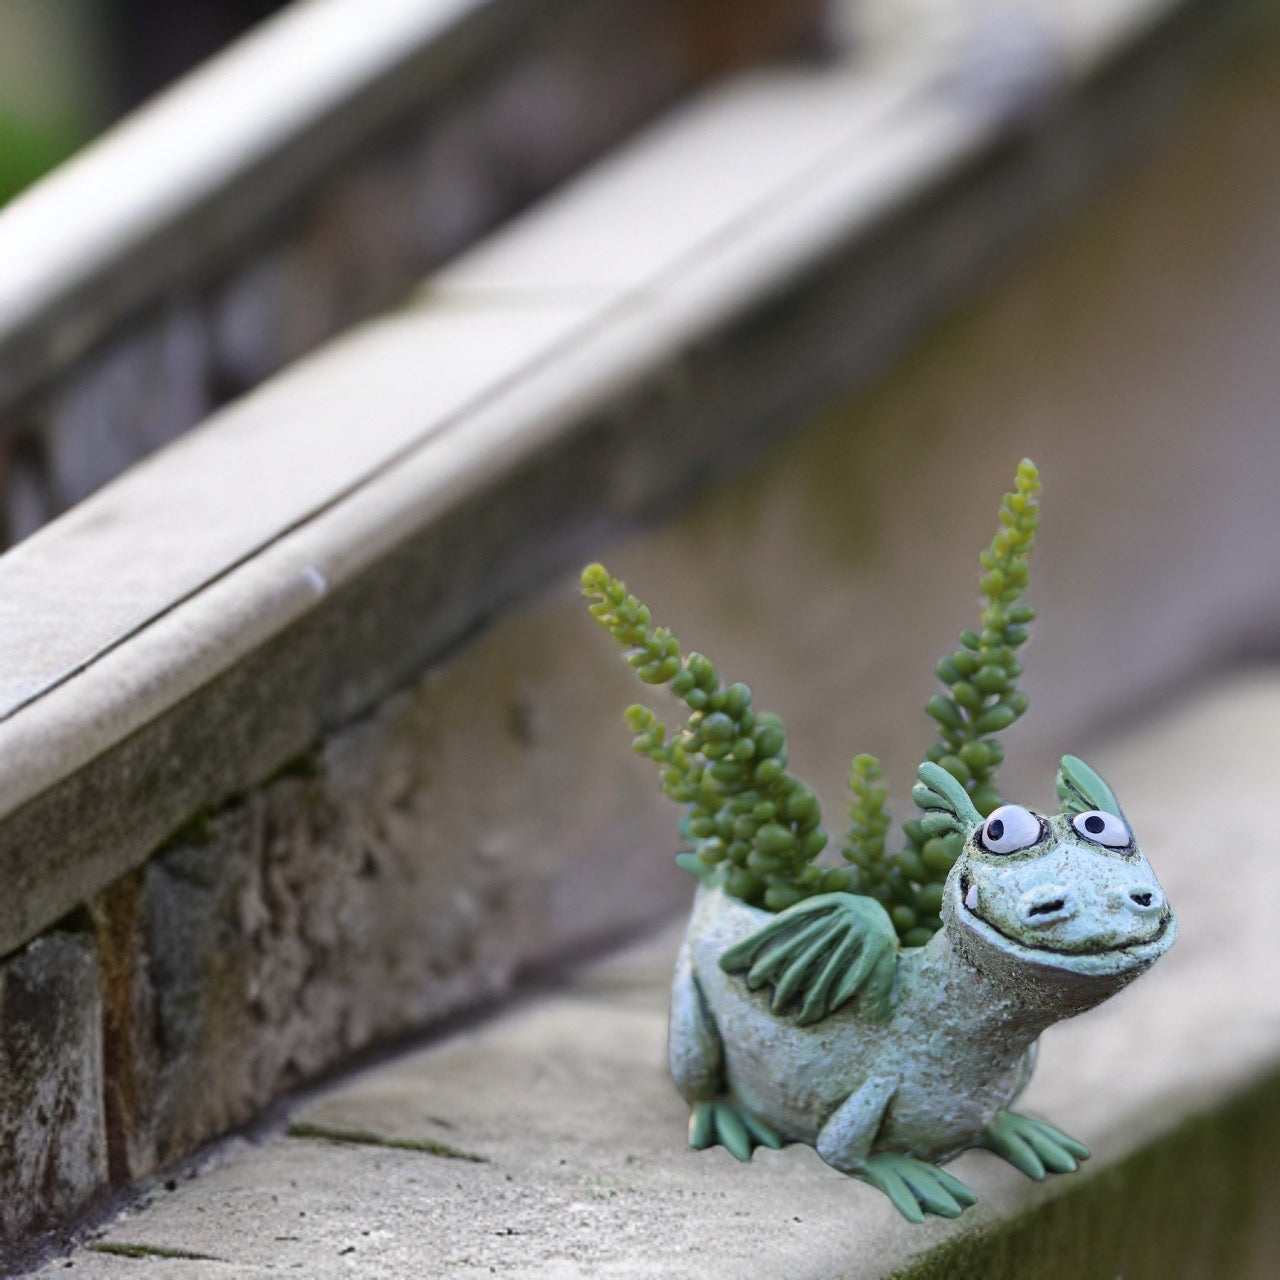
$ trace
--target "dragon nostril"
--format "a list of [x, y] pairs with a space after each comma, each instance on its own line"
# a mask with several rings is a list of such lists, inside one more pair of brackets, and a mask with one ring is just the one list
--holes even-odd
[[1029, 925], [1044, 926], [1055, 925], [1074, 915], [1076, 908], [1075, 895], [1062, 884], [1049, 883], [1039, 885], [1022, 896], [1019, 907], [1021, 917]]
[[1017, 909], [1019, 918], [1028, 926], [1047, 927], [1058, 925], [1074, 916], [1078, 908], [1076, 895], [1062, 883], [1041, 883], [1024, 893], [1019, 900]]
[[1125, 890], [1126, 905], [1132, 911], [1141, 916], [1152, 916], [1164, 908], [1164, 899], [1159, 890], [1148, 886], [1135, 886]]
[[1030, 907], [1027, 914], [1031, 916], [1054, 914], [1062, 911], [1066, 904], [1064, 899], [1057, 898], [1044, 902], [1038, 903]]

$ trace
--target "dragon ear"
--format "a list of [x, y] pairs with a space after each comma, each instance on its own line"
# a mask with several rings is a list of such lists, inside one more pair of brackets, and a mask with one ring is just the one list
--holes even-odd
[[1064, 814], [1071, 816], [1093, 810], [1109, 813], [1123, 820], [1123, 814], [1118, 801], [1107, 783], [1089, 766], [1077, 757], [1066, 755], [1061, 760], [1055, 783]]
[[921, 824], [927, 834], [931, 836], [955, 833], [967, 837], [972, 828], [981, 824], [982, 818], [965, 789], [954, 777], [939, 765], [926, 761], [919, 766], [918, 774], [920, 781], [913, 786], [912, 795], [916, 804], [924, 813]]

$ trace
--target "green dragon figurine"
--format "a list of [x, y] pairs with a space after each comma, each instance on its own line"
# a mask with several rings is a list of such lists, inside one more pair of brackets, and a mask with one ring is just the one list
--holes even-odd
[[664, 792], [690, 809], [681, 830], [692, 847], [677, 860], [701, 880], [671, 988], [670, 1065], [677, 1086], [691, 1108], [689, 1142], [695, 1149], [721, 1144], [742, 1161], [758, 1146], [810, 1143], [825, 1162], [880, 1189], [914, 1223], [931, 1214], [956, 1218], [976, 1196], [938, 1165], [970, 1147], [987, 1147], [1032, 1178], [1073, 1171], [1089, 1150], [1054, 1127], [1009, 1109], [1030, 1080], [1039, 1034], [1052, 1023], [1091, 1008], [1133, 980], [1174, 943], [1176, 921], [1110, 787], [1080, 759], [1064, 756], [1055, 782], [1062, 812], [1046, 816], [1000, 799], [993, 778], [1003, 753], [993, 736], [1025, 711], [1013, 650], [1024, 641], [1032, 611], [1018, 603], [1037, 520], [1038, 474], [1025, 460], [1001, 509], [1001, 528], [982, 560], [985, 607], [980, 632], [961, 632], [961, 648], [937, 668], [949, 691], [926, 708], [940, 729], [911, 793], [921, 816], [904, 824], [905, 846], [892, 857], [883, 850], [889, 824], [878, 761], [859, 755], [850, 774], [852, 824], [840, 868], [815, 862], [826, 843], [815, 794], [788, 773], [784, 732], [776, 717], [754, 710], [745, 684], [722, 686], [714, 666], [700, 654], [682, 655], [676, 638], [598, 564], [583, 570], [583, 585], [597, 619], [630, 648], [629, 660], [646, 683], [668, 683], [692, 712], [684, 729], [671, 737], [648, 708], [629, 708], [636, 749], [660, 764]]

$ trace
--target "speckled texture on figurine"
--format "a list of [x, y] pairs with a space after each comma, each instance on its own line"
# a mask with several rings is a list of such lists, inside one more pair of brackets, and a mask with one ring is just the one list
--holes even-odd
[[1078, 758], [1063, 756], [1056, 783], [1061, 812], [1044, 816], [1000, 798], [994, 780], [1005, 751], [996, 737], [1026, 711], [1017, 655], [1034, 612], [1020, 600], [1038, 520], [1039, 472], [1025, 459], [1002, 503], [996, 535], [980, 559], [984, 605], [978, 629], [961, 631], [959, 647], [935, 668], [946, 689], [924, 708], [938, 730], [911, 794], [920, 817], [902, 822], [903, 845], [891, 854], [883, 769], [872, 755], [855, 756], [849, 773], [851, 823], [839, 866], [818, 861], [827, 843], [815, 793], [789, 772], [785, 734], [779, 717], [757, 709], [746, 684], [725, 684], [704, 654], [683, 654], [675, 636], [599, 564], [582, 572], [592, 613], [628, 650], [628, 660], [644, 683], [668, 686], [691, 714], [673, 735], [644, 705], [628, 709], [635, 749], [658, 765], [665, 794], [688, 809], [678, 863], [701, 881], [673, 982], [669, 1065], [690, 1108], [689, 1143], [697, 1149], [719, 1144], [744, 1161], [757, 1146], [809, 1143], [828, 1164], [878, 1187], [909, 1220], [959, 1215], [976, 1197], [938, 1165], [969, 1147], [987, 1147], [1033, 1178], [1073, 1171], [1089, 1150], [1051, 1125], [1010, 1110], [1032, 1075], [1038, 1035], [1052, 1023], [1091, 1008], [1134, 979], [1173, 943], [1177, 924], [1108, 784]]
[[[983, 820], [951, 777], [932, 763], [919, 771], [929, 811], [966, 829], [965, 847], [944, 885], [943, 928], [922, 948], [899, 950], [887, 913], [873, 899], [840, 893], [811, 898], [777, 915], [745, 905], [713, 883], [700, 886], [673, 982], [670, 1057], [675, 1083], [692, 1107], [691, 1138], [696, 1146], [719, 1142], [744, 1159], [755, 1145], [806, 1142], [831, 1166], [881, 1187], [908, 1218], [959, 1215], [973, 1193], [934, 1165], [970, 1147], [987, 1146], [1033, 1177], [1074, 1170], [1088, 1149], [1044, 1123], [1008, 1111], [1032, 1074], [1037, 1036], [1050, 1024], [1098, 1004], [1134, 979], [1172, 944], [1177, 928], [1165, 897], [1109, 789], [1081, 762], [1067, 756], [1057, 781], [1065, 812], [1045, 817], [1009, 804]], [[816, 1019], [798, 1020], [815, 992], [824, 1010]]]

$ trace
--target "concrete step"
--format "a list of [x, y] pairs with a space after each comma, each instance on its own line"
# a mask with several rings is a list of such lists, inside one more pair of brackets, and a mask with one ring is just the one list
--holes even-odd
[[1079, 1173], [1035, 1185], [987, 1153], [967, 1153], [950, 1166], [981, 1198], [959, 1222], [909, 1226], [877, 1193], [830, 1170], [805, 1146], [761, 1152], [745, 1167], [720, 1150], [694, 1154], [684, 1146], [685, 1109], [665, 1073], [666, 986], [679, 928], [576, 971], [499, 1016], [398, 1056], [295, 1104], [272, 1133], [225, 1142], [183, 1176], [149, 1186], [131, 1206], [39, 1276], [110, 1280], [149, 1275], [200, 1278], [279, 1276], [542, 1280], [798, 1277], [850, 1280], [946, 1276], [950, 1280], [1055, 1280], [1059, 1277], [1273, 1277], [1280, 1262], [1280, 1174], [1271, 1155], [1280, 1131], [1280, 977], [1271, 904], [1280, 899], [1280, 858], [1263, 813], [1280, 742], [1280, 672], [1268, 668], [1221, 683], [1089, 755], [1112, 782], [1180, 917], [1179, 943], [1146, 977], [1097, 1010], [1049, 1030], [1025, 1105], [1089, 1143], [1095, 1154]]

